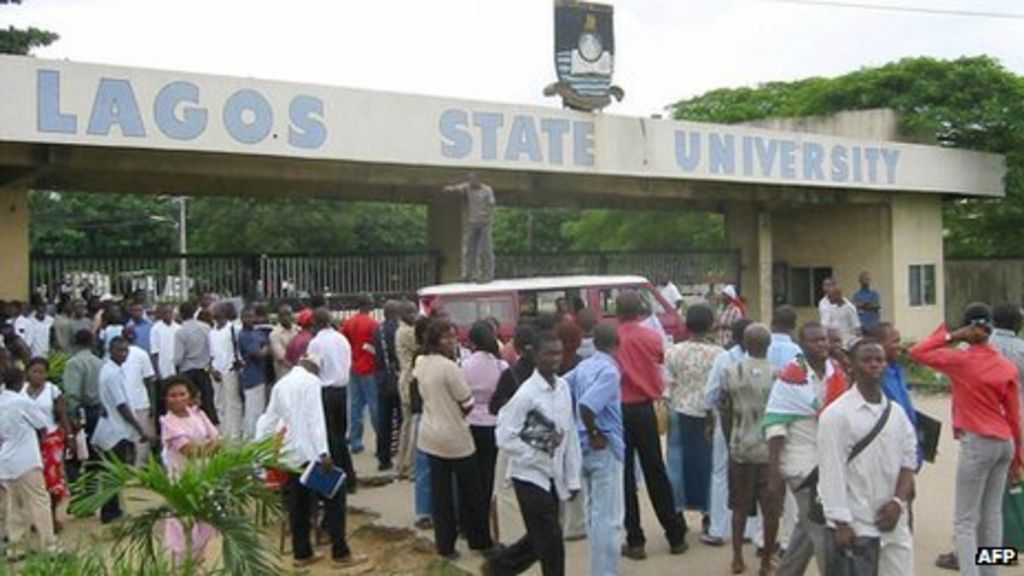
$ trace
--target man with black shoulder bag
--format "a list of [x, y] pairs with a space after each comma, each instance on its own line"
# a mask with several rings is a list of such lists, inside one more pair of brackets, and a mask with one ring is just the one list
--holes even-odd
[[886, 361], [884, 348], [875, 340], [862, 340], [855, 345], [851, 353], [855, 385], [831, 404], [820, 416], [818, 430], [820, 480], [818, 487], [821, 505], [827, 525], [824, 542], [826, 564], [823, 576], [899, 576], [914, 574], [913, 541], [905, 506], [913, 492], [914, 472], [917, 467], [917, 435], [903, 407], [887, 398], [882, 389]]
[[393, 457], [397, 450], [397, 433], [401, 425], [401, 403], [399, 391], [399, 377], [400, 367], [396, 349], [396, 335], [399, 328], [399, 315], [401, 303], [394, 300], [388, 300], [384, 306], [385, 322], [378, 327], [374, 334], [374, 347], [376, 359], [376, 374], [378, 385], [378, 409], [379, 435], [377, 443], [378, 470], [386, 471], [393, 469]]

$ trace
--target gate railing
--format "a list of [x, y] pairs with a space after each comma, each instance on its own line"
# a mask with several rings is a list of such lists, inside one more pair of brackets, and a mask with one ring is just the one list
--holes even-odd
[[[141, 290], [149, 301], [182, 301], [187, 293], [211, 292], [223, 296], [274, 301], [299, 299], [315, 293], [343, 299], [366, 291], [380, 298], [411, 296], [420, 288], [440, 281], [440, 255], [435, 252], [419, 252], [308, 254], [236, 254], [98, 255], [76, 256], [32, 255], [30, 265], [31, 288], [53, 297], [62, 292], [79, 292], [87, 286], [93, 294], [129, 295]], [[624, 251], [620, 252], [503, 253], [496, 256], [497, 277], [508, 278], [578, 274], [632, 274], [645, 276], [652, 280], [669, 279], [679, 285], [694, 286], [740, 282], [740, 253], [734, 250], [686, 250], [671, 252]], [[183, 262], [188, 286], [181, 281]]]
[[[225, 297], [240, 297], [271, 300], [300, 298], [315, 293], [336, 297], [346, 297], [362, 292], [369, 292], [383, 297], [413, 295], [419, 287], [439, 282], [439, 256], [433, 252], [409, 252], [405, 253], [347, 253], [323, 255], [268, 254], [173, 254], [153, 256], [124, 255], [70, 256], [32, 255], [30, 263], [30, 280], [33, 291], [43, 291], [52, 297], [63, 291], [79, 291], [88, 287], [93, 294], [127, 295], [143, 290], [149, 301], [182, 301], [188, 293], [212, 292]], [[181, 281], [183, 260], [187, 285]]]

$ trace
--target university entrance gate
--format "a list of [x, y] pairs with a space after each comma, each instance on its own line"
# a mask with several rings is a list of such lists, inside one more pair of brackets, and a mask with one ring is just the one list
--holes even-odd
[[933, 301], [913, 297], [914, 277], [943, 277], [941, 201], [943, 197], [1002, 197], [1005, 166], [1001, 156], [901, 142], [895, 117], [886, 111], [779, 122], [767, 127], [716, 125], [576, 112], [546, 108], [14, 57], [0, 57], [0, 238], [0, 298], [26, 298], [30, 287], [28, 189], [178, 195], [306, 196], [355, 201], [420, 203], [427, 205], [427, 248], [440, 255], [440, 280], [457, 279], [461, 266], [461, 230], [466, 214], [459, 197], [441, 192], [444, 185], [461, 180], [470, 168], [495, 189], [499, 205], [702, 211], [724, 214], [727, 248], [738, 251], [740, 283], [752, 314], [767, 320], [774, 304], [792, 301], [813, 315], [812, 287], [803, 281], [826, 269], [851, 289], [860, 270], [871, 270], [882, 296], [882, 315], [898, 324], [908, 337], [923, 335], [943, 319], [941, 282]]

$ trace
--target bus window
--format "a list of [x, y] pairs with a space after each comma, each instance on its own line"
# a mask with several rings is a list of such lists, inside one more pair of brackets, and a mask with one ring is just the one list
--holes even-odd
[[509, 297], [463, 297], [444, 300], [444, 308], [450, 315], [454, 323], [459, 326], [468, 327], [478, 320], [494, 317], [501, 324], [514, 323], [514, 312], [512, 302]]

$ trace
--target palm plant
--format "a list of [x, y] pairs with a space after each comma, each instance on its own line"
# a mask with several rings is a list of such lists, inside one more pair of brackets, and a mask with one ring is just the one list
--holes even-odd
[[240, 576], [258, 576], [278, 574], [277, 558], [261, 541], [269, 519], [280, 516], [280, 499], [256, 476], [256, 470], [270, 466], [280, 467], [277, 444], [274, 439], [243, 445], [225, 444], [213, 454], [190, 460], [181, 472], [174, 477], [154, 459], [140, 468], [112, 459], [105, 459], [80, 480], [76, 492], [81, 495], [72, 500], [70, 511], [79, 516], [93, 515], [107, 501], [129, 490], [146, 492], [155, 497], [158, 502], [114, 527], [113, 558], [117, 566], [128, 565], [139, 574], [154, 572], [167, 561], [155, 535], [159, 522], [175, 517], [182, 523], [186, 551], [192, 549], [192, 528], [202, 521], [213, 527], [222, 537], [222, 566], [218, 569], [202, 569], [188, 553], [174, 573], [188, 575], [222, 572]]

